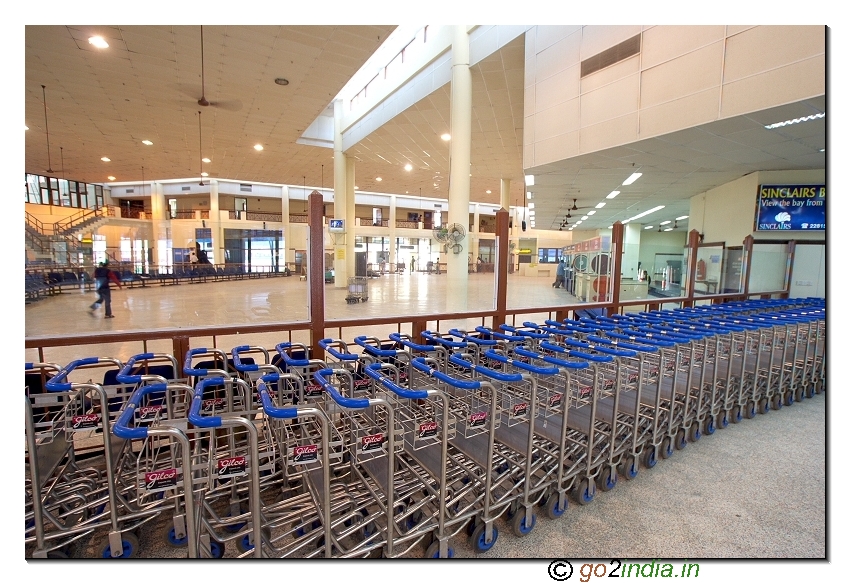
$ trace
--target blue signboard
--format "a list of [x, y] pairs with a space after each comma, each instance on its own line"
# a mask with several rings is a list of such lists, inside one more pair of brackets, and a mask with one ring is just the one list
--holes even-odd
[[824, 231], [826, 216], [826, 190], [825, 185], [760, 185], [759, 189], [756, 213], [755, 231]]

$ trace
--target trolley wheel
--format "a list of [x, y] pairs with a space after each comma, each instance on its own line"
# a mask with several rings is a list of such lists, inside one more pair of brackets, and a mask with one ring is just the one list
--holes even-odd
[[[655, 448], [649, 445], [642, 454], [642, 458], [641, 460], [644, 467], [648, 469], [652, 469], [656, 465], [658, 460]], [[637, 473], [635, 470], [635, 474]]]
[[758, 414], [766, 414], [770, 409], [770, 405], [767, 398], [762, 398], [758, 403]]
[[211, 558], [218, 559], [223, 558], [225, 553], [225, 546], [222, 542], [212, 539], [211, 538], [209, 553]]
[[599, 487], [604, 493], [611, 490], [617, 485], [617, 473], [611, 466], [607, 466], [602, 469], [599, 480]]
[[670, 436], [663, 437], [659, 451], [661, 459], [668, 459], [673, 455], [674, 451], [672, 444], [672, 440]]
[[639, 464], [634, 456], [628, 455], [623, 458], [623, 460], [618, 468], [620, 474], [624, 476], [628, 481], [633, 479], [639, 474]]
[[113, 557], [109, 543], [107, 542], [103, 548], [101, 554], [102, 558], [133, 558], [137, 554], [139, 547], [139, 542], [137, 537], [129, 531], [121, 534], [122, 540], [122, 554], [117, 557]]
[[533, 529], [536, 524], [536, 516], [532, 513], [529, 521], [524, 512], [517, 512], [511, 521], [511, 526], [513, 534], [518, 537], [523, 537], [529, 534]]
[[60, 550], [51, 550], [53, 551], [48, 551], [47, 556], [48, 559], [68, 559], [69, 555], [64, 552]]
[[362, 302], [366, 302], [368, 300], [368, 296], [364, 296], [362, 299]]
[[559, 504], [559, 496], [557, 493], [553, 493], [546, 499], [545, 506], [545, 515], [550, 519], [557, 519], [564, 515], [569, 503], [567, 498], [565, 498], [563, 508]]
[[488, 542], [485, 537], [485, 528], [486, 526], [482, 521], [474, 530], [472, 534], [471, 539], [474, 551], [479, 554], [489, 551], [495, 544], [498, 538], [498, 530], [494, 525], [492, 529], [492, 539]]
[[802, 386], [797, 388], [794, 392], [794, 401], [797, 402], [801, 402], [807, 395], [805, 394], [805, 390]]
[[577, 502], [581, 505], [586, 505], [590, 503], [595, 499], [596, 491], [596, 485], [594, 480], [590, 478], [584, 478], [575, 490], [575, 495]]
[[715, 417], [713, 416], [709, 416], [704, 419], [702, 423], [701, 432], [705, 435], [712, 435], [716, 432]]
[[405, 526], [408, 531], [413, 529], [416, 525], [420, 523], [423, 517], [422, 511], [417, 510], [405, 519]]
[[174, 526], [166, 532], [164, 539], [166, 543], [170, 546], [175, 547], [182, 547], [187, 546], [188, 542], [188, 535], [178, 538], [176, 535]]
[[754, 401], [750, 401], [745, 405], [744, 412], [744, 417], [748, 419], [753, 419], [756, 415], [756, 404]]
[[795, 401], [795, 396], [794, 392], [790, 391], [784, 394], [784, 398], [781, 403], [785, 406], [792, 406]]
[[729, 423], [729, 415], [727, 411], [723, 410], [719, 414], [715, 420], [716, 428], [721, 429], [728, 427]]
[[[252, 550], [256, 547], [251, 541], [251, 533], [247, 533], [241, 537], [237, 538], [237, 545], [241, 552], [246, 552]], [[271, 538], [271, 531], [269, 527], [261, 527], [261, 536], [267, 540]]]
[[821, 394], [824, 390], [824, 385], [823, 381], [819, 379], [819, 380], [814, 383], [814, 393], [817, 394]]
[[736, 405], [731, 408], [729, 415], [729, 421], [734, 424], [738, 423], [742, 420], [743, 416], [742, 417], [741, 406]]
[[[444, 558], [439, 555], [439, 541], [435, 541], [430, 544], [425, 553], [425, 558]], [[447, 548], [447, 554], [445, 558], [454, 558], [454, 549], [450, 544]]]
[[680, 450], [684, 449], [687, 445], [687, 440], [686, 431], [684, 428], [680, 428], [677, 432], [674, 444], [675, 449]]
[[[228, 532], [233, 533], [237, 532], [243, 528], [247, 523], [244, 522], [235, 523], [224, 526], [224, 530]], [[248, 512], [248, 508], [247, 504], [240, 504], [239, 514], [243, 514]], [[232, 507], [227, 513], [226, 517], [231, 517], [234, 515]]]
[[815, 383], [809, 384], [803, 389], [804, 395], [808, 398], [813, 398], [815, 394], [819, 394], [818, 388], [820, 383], [819, 381]]
[[700, 429], [700, 424], [698, 421], [694, 421], [688, 428], [688, 440], [691, 442], [695, 442], [699, 441], [702, 436]]

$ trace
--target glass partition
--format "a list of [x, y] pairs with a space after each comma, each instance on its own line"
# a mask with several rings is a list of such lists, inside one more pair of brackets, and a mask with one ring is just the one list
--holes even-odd
[[719, 293], [739, 293], [743, 292], [743, 256], [744, 252], [743, 247], [734, 247], [724, 249], [724, 253], [722, 261], [721, 277]]
[[749, 287], [749, 293], [785, 291], [787, 284], [787, 278], [789, 259], [788, 246], [784, 243], [773, 244], [769, 243], [754, 243], [751, 260]]
[[694, 296], [720, 293], [724, 265], [725, 251], [723, 243], [699, 246], [697, 252], [696, 272], [694, 284]]

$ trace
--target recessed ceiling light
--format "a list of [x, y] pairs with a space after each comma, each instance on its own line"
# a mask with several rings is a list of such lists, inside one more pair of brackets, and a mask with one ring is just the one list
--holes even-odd
[[683, 216], [678, 217], [674, 220], [683, 220], [688, 218], [690, 216], [686, 215], [685, 215]]
[[108, 176], [108, 180], [113, 181], [116, 179], [114, 176]]
[[447, 133], [445, 133], [441, 135], [441, 139], [444, 141], [448, 141], [451, 139], [451, 135]]
[[437, 183], [433, 183], [433, 186], [436, 187], [437, 187]]
[[208, 175], [208, 173], [206, 172], [202, 172], [201, 175], [203, 177], [207, 177]]
[[109, 162], [111, 161], [110, 158], [106, 157], [102, 157], [101, 160], [105, 162]]
[[588, 211], [587, 214], [588, 216], [592, 216], [592, 215], [596, 214], [597, 211], [595, 210], [590, 210], [592, 211]]
[[254, 149], [258, 151], [262, 151], [264, 149], [262, 145], [260, 144], [256, 144], [254, 147]]
[[664, 229], [664, 232], [668, 232], [674, 230], [671, 228], [668, 228]]
[[583, 215], [585, 216], [582, 216], [580, 220], [583, 221], [587, 220], [588, 219], [588, 215]]
[[98, 48], [108, 48], [109, 46], [107, 42], [100, 36], [93, 36], [88, 39], [89, 43]]
[[153, 142], [149, 140], [142, 140], [142, 143], [145, 145], [153, 145]]
[[288, 80], [284, 78], [277, 78], [273, 81], [278, 85], [285, 86], [289, 84]]
[[377, 177], [374, 179], [378, 182], [381, 182], [382, 180], [382, 178], [381, 177]]
[[644, 230], [652, 229], [654, 227], [651, 225], [649, 226], [644, 227]]
[[210, 163], [212, 161], [208, 158], [204, 158], [203, 157], [202, 162], [206, 163]]
[[600, 202], [594, 207], [598, 209], [602, 208], [607, 204], [604, 202]]
[[660, 225], [666, 225], [670, 223], [672, 221], [668, 220], [666, 221], [660, 222]]
[[356, 185], [354, 187], [355, 190], [360, 188]]
[[488, 194], [491, 194], [491, 190], [486, 190], [487, 195]]
[[607, 199], [612, 199], [616, 197], [616, 196], [620, 194], [620, 191], [614, 190], [616, 191], [613, 191], [606, 196]]
[[633, 183], [639, 178], [643, 175], [639, 172], [632, 173], [622, 184], [625, 186], [629, 185]]
[[405, 165], [404, 168], [407, 171], [411, 171], [413, 167], [411, 167], [413, 166], [409, 163]]

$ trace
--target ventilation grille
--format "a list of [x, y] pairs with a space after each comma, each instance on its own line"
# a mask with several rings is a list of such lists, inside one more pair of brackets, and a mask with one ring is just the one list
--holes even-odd
[[189, 186], [184, 186], [180, 188], [182, 189], [180, 190], [185, 191], [190, 191], [191, 187]]
[[240, 191], [243, 192], [252, 192], [252, 185], [248, 184], [240, 184]]
[[125, 189], [125, 194], [133, 194], [134, 192], [134, 188], [129, 188]]
[[637, 54], [640, 52], [641, 35], [639, 34], [633, 37], [587, 59], [581, 62], [581, 78], [619, 62]]

